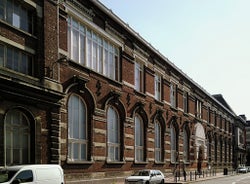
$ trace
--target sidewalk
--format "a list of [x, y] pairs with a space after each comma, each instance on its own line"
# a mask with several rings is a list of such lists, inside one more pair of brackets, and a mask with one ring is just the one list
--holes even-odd
[[224, 175], [222, 171], [221, 173], [216, 173], [216, 175], [212, 176], [199, 175], [195, 177], [191, 178], [189, 177], [191, 176], [187, 176], [186, 180], [185, 182], [183, 176], [179, 178], [177, 178], [177, 183], [176, 180], [173, 176], [169, 177], [166, 177], [165, 180], [165, 184], [172, 184], [176, 183], [180, 184], [184, 183], [182, 184], [194, 183], [200, 181], [204, 181], [216, 178], [224, 177], [229, 176], [234, 174], [232, 174]]
[[[176, 179], [172, 173], [165, 173], [165, 184], [177, 184], [175, 183], [181, 184], [185, 184], [194, 183], [200, 181], [204, 181], [212, 179], [217, 178], [225, 177], [234, 175], [235, 173], [231, 172], [227, 174], [229, 175], [224, 175], [223, 171], [215, 174], [208, 173], [204, 173], [201, 175], [196, 175], [188, 173], [186, 179], [186, 181], [184, 181], [184, 178], [181, 174], [181, 177], [177, 177], [177, 182]], [[100, 184], [98, 183], [107, 184], [124, 184], [124, 179], [126, 178], [115, 178], [109, 179], [107, 178], [100, 181], [100, 179], [87, 180], [77, 181], [69, 181], [65, 183], [72, 184]]]

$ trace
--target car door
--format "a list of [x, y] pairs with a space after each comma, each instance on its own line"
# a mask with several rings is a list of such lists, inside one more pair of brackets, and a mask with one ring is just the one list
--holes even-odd
[[151, 174], [150, 176], [151, 180], [150, 178], [150, 184], [157, 184], [157, 176], [155, 170], [151, 170]]

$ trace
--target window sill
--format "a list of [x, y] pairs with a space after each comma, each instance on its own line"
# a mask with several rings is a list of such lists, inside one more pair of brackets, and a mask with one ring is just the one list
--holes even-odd
[[161, 161], [155, 161], [156, 166], [157, 165], [162, 165], [166, 163], [162, 161]]
[[127, 163], [124, 161], [110, 161], [106, 160], [106, 163], [112, 165], [121, 165]]
[[183, 163], [187, 165], [191, 163], [190, 162], [188, 159], [187, 161], [183, 161]]
[[155, 103], [159, 105], [164, 106], [164, 103], [161, 101], [157, 99], [155, 99]]
[[146, 93], [145, 95], [144, 93], [140, 91], [134, 90], [134, 92], [135, 94], [144, 98], [146, 97]]
[[135, 161], [134, 164], [141, 165], [147, 165], [149, 163], [145, 161]]
[[175, 112], [179, 111], [178, 110], [176, 107], [170, 106], [170, 109]]
[[33, 38], [36, 39], [38, 38], [33, 34], [21, 29], [21, 28], [16, 27], [13, 25], [4, 20], [0, 19], [0, 23], [5, 24], [5, 25], [10, 27], [12, 29], [18, 31], [18, 32]]
[[92, 164], [95, 162], [93, 161], [73, 161], [67, 160], [67, 163], [70, 164]]

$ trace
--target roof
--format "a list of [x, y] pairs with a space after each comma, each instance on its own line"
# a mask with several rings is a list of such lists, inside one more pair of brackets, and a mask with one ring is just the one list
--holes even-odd
[[[109, 9], [102, 3], [100, 1], [96, 0], [89, 0], [94, 4], [102, 11], [112, 19], [120, 25], [130, 34], [136, 37], [139, 41], [150, 49], [169, 65], [178, 73], [182, 75], [182, 77], [186, 78], [190, 83], [191, 84], [195, 86], [203, 93], [207, 96], [211, 98], [212, 100], [223, 108], [229, 113], [233, 116], [237, 116], [236, 115], [234, 112], [226, 102], [225, 100], [220, 101], [212, 95], [209, 93], [201, 86], [196, 82], [180, 69], [172, 62], [155, 48], [148, 42], [139, 34], [134, 30], [127, 24]], [[224, 104], [222, 102], [225, 102], [225, 107]]]
[[216, 100], [220, 102], [223, 106], [233, 113], [236, 114], [234, 112], [228, 103], [227, 103], [222, 94], [214, 94], [216, 95], [212, 95]]

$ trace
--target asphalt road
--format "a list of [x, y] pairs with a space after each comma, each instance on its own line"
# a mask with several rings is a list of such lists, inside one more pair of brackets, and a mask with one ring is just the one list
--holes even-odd
[[203, 181], [198, 181], [194, 183], [197, 184], [250, 184], [250, 173], [245, 173], [247, 174], [239, 174], [231, 176], [227, 176], [219, 178], [211, 179]]

